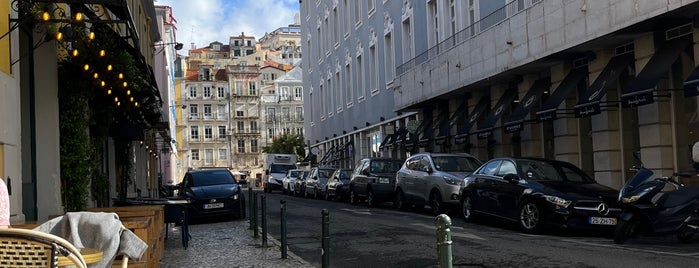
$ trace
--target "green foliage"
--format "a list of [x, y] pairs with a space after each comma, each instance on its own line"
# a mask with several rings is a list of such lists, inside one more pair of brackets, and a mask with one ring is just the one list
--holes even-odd
[[263, 148], [262, 152], [268, 153], [293, 154], [295, 154], [299, 157], [303, 157], [305, 153], [304, 137], [301, 135], [293, 134], [289, 135], [285, 134], [280, 137], [275, 138], [275, 139], [271, 146]]

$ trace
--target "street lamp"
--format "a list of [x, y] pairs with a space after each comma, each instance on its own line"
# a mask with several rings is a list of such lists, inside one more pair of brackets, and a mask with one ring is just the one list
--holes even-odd
[[[169, 45], [174, 45], [175, 50], [181, 50], [183, 47], [183, 43], [175, 42], [169, 42], [167, 43], [158, 43], [153, 45], [154, 49], [161, 46], [163, 47]], [[155, 54], [157, 54], [156, 52]]]

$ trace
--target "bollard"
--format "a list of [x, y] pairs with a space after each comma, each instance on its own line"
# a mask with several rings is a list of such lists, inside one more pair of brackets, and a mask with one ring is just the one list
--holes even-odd
[[450, 217], [445, 214], [441, 214], [436, 217], [434, 222], [437, 228], [436, 233], [437, 237], [438, 257], [438, 268], [452, 268], [452, 255], [451, 244], [452, 244], [450, 227], [452, 223]]
[[262, 220], [261, 218], [262, 236], [262, 244], [263, 248], [268, 246], [267, 239], [267, 235], [266, 206], [266, 195], [262, 194], [264, 195], [261, 195], [261, 213]]
[[287, 256], [287, 236], [286, 231], [287, 233], [286, 218], [286, 202], [284, 199], [280, 200], [281, 208], [281, 258], [286, 260]]
[[322, 216], [322, 225], [321, 246], [322, 264], [322, 268], [329, 268], [329, 213], [327, 209], [323, 209], [321, 212]]
[[248, 190], [248, 196], [249, 194], [248, 201], [249, 199], [248, 208], [249, 225], [249, 230], [252, 230], [253, 228], [253, 210], [252, 208], [254, 200], [253, 199], [253, 192], [252, 187], [249, 187]]
[[253, 212], [251, 215], [253, 218], [253, 236], [254, 238], [258, 238], [258, 228], [257, 221], [258, 217], [257, 208], [257, 193], [254, 193], [253, 196]]

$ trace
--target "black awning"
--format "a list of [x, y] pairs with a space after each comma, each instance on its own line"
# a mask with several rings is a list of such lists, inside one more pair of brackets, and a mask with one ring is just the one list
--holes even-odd
[[507, 121], [503, 125], [506, 133], [511, 133], [522, 130], [523, 123], [529, 114], [532, 108], [535, 104], [539, 103], [544, 92], [550, 88], [550, 77], [538, 79], [534, 82], [525, 96], [521, 99], [519, 103], [514, 109]]
[[481, 98], [474, 108], [469, 114], [468, 118], [464, 125], [460, 127], [457, 131], [457, 135], [455, 137], [455, 143], [460, 144], [465, 143], [465, 137], [469, 135], [470, 130], [477, 121], [479, 119], [485, 114], [490, 102], [490, 95], [485, 95], [481, 97]]
[[332, 160], [333, 159], [328, 159], [334, 155], [334, 150], [335, 152], [336, 147], [334, 144], [324, 155], [322, 159], [318, 162], [321, 164], [326, 164]]
[[675, 39], [669, 42], [654, 54], [648, 62], [638, 74], [629, 87], [625, 90], [621, 97], [622, 108], [627, 108], [654, 103], [654, 93], [658, 82], [662, 77], [667, 75], [668, 71], [680, 55], [691, 42], [691, 38], [684, 37]]
[[505, 91], [499, 99], [498, 103], [497, 103], [483, 122], [483, 124], [479, 124], [476, 133], [479, 139], [483, 139], [487, 138], [492, 135], [492, 131], [495, 127], [495, 125], [502, 116], [506, 109], [510, 108], [518, 93], [517, 87], [511, 87], [505, 90]]
[[395, 134], [388, 134], [383, 140], [380, 145], [379, 148], [380, 149], [384, 148], [387, 146], [392, 145], [393, 141], [395, 137]]
[[689, 97], [698, 96], [699, 94], [699, 66], [697, 66], [685, 81], [683, 84], [684, 92], [685, 97]]
[[628, 66], [634, 62], [634, 57], [633, 53], [628, 53], [622, 55], [616, 56], [610, 59], [610, 60], [600, 74], [585, 92], [581, 96], [578, 103], [574, 106], [575, 116], [578, 118], [598, 114], [601, 112], [600, 101], [606, 94], [608, 88], [614, 84], [618, 79], [620, 75]]
[[400, 144], [405, 142], [406, 140], [406, 136], [408, 132], [406, 127], [402, 127], [398, 129], [394, 135], [394, 137], [392, 143], [395, 144]]
[[552, 94], [542, 105], [541, 110], [536, 112], [537, 119], [540, 121], [553, 120], [557, 118], [556, 114], [558, 107], [568, 96], [574, 92], [577, 87], [578, 82], [588, 74], [587, 66], [583, 67], [577, 68], [570, 71]]

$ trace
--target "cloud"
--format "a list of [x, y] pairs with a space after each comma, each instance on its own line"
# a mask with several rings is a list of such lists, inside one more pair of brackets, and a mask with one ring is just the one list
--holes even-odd
[[199, 0], [195, 1], [187, 0], [157, 0], [154, 4], [172, 7], [173, 15], [177, 21], [177, 31], [176, 35], [177, 41], [185, 44], [185, 49], [179, 53], [186, 54], [186, 50], [191, 48], [190, 43], [194, 42], [197, 47], [203, 47], [216, 40], [227, 45], [230, 36], [236, 36], [242, 33], [253, 36], [259, 40], [266, 32], [270, 32], [278, 28], [294, 23], [294, 15], [299, 12], [299, 5], [298, 0]]

